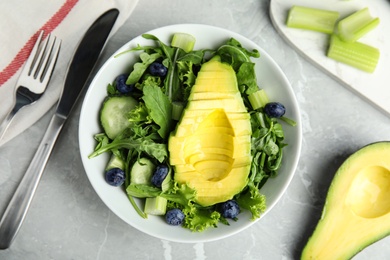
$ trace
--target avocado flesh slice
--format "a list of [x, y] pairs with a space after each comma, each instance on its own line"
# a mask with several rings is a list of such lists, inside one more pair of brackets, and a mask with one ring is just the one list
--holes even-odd
[[313, 233], [303, 251], [301, 257], [302, 260], [309, 259], [349, 259], [371, 244], [385, 237], [390, 234], [390, 142], [377, 142], [364, 147], [353, 154], [345, 161], [337, 171], [329, 189], [322, 215]]
[[247, 185], [251, 161], [251, 132], [250, 117], [243, 102], [237, 84], [236, 74], [231, 66], [223, 63], [216, 59], [212, 59], [202, 65], [195, 83], [191, 91], [188, 103], [176, 128], [169, 138], [168, 147], [170, 155], [170, 163], [174, 168], [174, 178], [179, 183], [184, 183], [196, 190], [196, 202], [203, 206], [210, 206], [231, 199]]

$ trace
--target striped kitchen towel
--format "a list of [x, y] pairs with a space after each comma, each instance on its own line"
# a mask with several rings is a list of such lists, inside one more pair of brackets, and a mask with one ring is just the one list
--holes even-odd
[[0, 6], [0, 121], [4, 118], [13, 105], [13, 97], [15, 90], [15, 85], [24, 63], [28, 57], [40, 31], [44, 29], [45, 35], [51, 33], [63, 41], [59, 58], [48, 88], [38, 102], [26, 109], [21, 109], [15, 117], [7, 131], [0, 145], [8, 141], [32, 125], [48, 111], [57, 101], [61, 92], [66, 71], [70, 58], [82, 36], [93, 22], [103, 13], [112, 8], [117, 8], [120, 12], [119, 16], [113, 29], [111, 35], [127, 20], [139, 0], [35, 0], [31, 1], [21, 0], [13, 0], [11, 1], [1, 1]]

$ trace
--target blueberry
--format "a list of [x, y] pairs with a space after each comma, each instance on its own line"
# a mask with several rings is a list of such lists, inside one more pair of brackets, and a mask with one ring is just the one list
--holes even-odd
[[168, 69], [161, 63], [157, 62], [153, 62], [149, 67], [149, 71], [151, 75], [155, 76], [162, 77], [166, 76]]
[[223, 217], [232, 219], [236, 218], [239, 213], [240, 213], [240, 209], [239, 206], [235, 200], [229, 200], [221, 204], [221, 213]]
[[182, 224], [184, 220], [185, 216], [183, 212], [179, 209], [175, 208], [168, 211], [165, 216], [166, 222], [170, 225], [172, 225], [177, 226]]
[[121, 186], [124, 182], [125, 178], [125, 174], [123, 170], [119, 168], [113, 168], [105, 172], [105, 178], [107, 183], [113, 186]]
[[161, 187], [162, 183], [168, 174], [169, 170], [168, 166], [163, 164], [157, 166], [155, 171], [152, 177], [151, 181], [153, 185], [157, 187]]
[[276, 118], [282, 117], [285, 114], [286, 110], [283, 104], [282, 104], [278, 102], [269, 102], [271, 103], [267, 103], [264, 108], [264, 111], [268, 116]]
[[118, 76], [117, 75], [116, 81], [116, 89], [122, 94], [126, 94], [130, 93], [133, 89], [133, 85], [127, 85], [126, 83], [128, 76], [127, 74], [122, 74]]

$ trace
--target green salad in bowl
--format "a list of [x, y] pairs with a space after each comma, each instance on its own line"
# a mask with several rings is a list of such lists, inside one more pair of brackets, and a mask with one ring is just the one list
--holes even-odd
[[92, 185], [109, 208], [130, 225], [148, 234], [168, 240], [182, 242], [210, 241], [231, 235], [253, 224], [272, 208], [288, 186], [298, 162], [301, 142], [301, 130], [298, 106], [290, 86], [280, 69], [261, 48], [238, 34], [214, 27], [188, 24], [164, 27], [144, 34], [134, 39], [121, 48], [104, 64], [91, 83], [82, 108], [79, 131], [80, 147], [83, 163]]

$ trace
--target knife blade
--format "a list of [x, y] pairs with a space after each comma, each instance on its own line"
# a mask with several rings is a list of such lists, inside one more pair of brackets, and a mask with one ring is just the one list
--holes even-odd
[[57, 105], [55, 113], [52, 117], [44, 136], [30, 164], [17, 189], [7, 207], [0, 221], [0, 249], [6, 249], [11, 245], [17, 234], [25, 218], [43, 172], [50, 156], [52, 150], [65, 122], [84, 87], [97, 61], [115, 22], [119, 14], [118, 9], [111, 9], [103, 14], [92, 24], [84, 35], [78, 46], [68, 67], [67, 74], [60, 99]]

